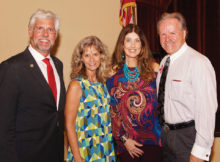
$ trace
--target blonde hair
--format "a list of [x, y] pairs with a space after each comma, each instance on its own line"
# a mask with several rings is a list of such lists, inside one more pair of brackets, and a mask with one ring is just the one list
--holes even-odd
[[104, 84], [109, 76], [109, 71], [110, 67], [109, 63], [108, 52], [106, 45], [102, 43], [100, 39], [98, 37], [94, 36], [88, 36], [81, 40], [76, 47], [73, 53], [71, 64], [72, 69], [70, 77], [73, 79], [78, 77], [82, 77], [87, 78], [86, 72], [86, 68], [83, 62], [81, 61], [82, 55], [84, 52], [86, 48], [91, 47], [93, 46], [101, 55], [101, 63], [99, 67], [96, 71], [96, 73], [98, 81]]

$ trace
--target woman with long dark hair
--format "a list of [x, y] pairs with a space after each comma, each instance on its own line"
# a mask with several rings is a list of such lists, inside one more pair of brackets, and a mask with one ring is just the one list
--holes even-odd
[[154, 61], [145, 36], [142, 30], [136, 25], [130, 24], [121, 30], [114, 52], [112, 56], [112, 69], [115, 74], [107, 80], [107, 86], [109, 93], [111, 96], [111, 113], [113, 132], [113, 136], [116, 142], [116, 149], [120, 162], [136, 161], [153, 162], [158, 162], [162, 161], [161, 158], [160, 138], [161, 128], [158, 120], [157, 113], [156, 78], [157, 71], [159, 66]]

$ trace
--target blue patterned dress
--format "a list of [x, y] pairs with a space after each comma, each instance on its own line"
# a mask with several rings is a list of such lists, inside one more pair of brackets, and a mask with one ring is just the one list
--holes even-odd
[[[115, 154], [113, 145], [112, 130], [110, 116], [110, 107], [109, 103], [110, 97], [107, 90], [106, 86], [99, 82], [93, 83], [86, 79], [82, 78], [75, 79], [80, 82], [80, 85], [82, 89], [82, 96], [80, 100], [80, 105], [78, 109], [76, 120], [76, 127], [75, 125], [77, 135], [79, 148], [81, 156], [85, 161], [111, 162], [115, 161]], [[68, 149], [68, 161], [73, 162], [73, 157], [70, 146]]]

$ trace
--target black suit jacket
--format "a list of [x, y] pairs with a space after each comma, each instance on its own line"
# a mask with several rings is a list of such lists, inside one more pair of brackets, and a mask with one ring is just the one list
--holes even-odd
[[0, 64], [0, 162], [58, 162], [63, 161], [63, 150], [64, 141], [63, 137], [64, 125], [64, 115], [65, 93], [65, 88], [63, 80], [63, 64], [55, 57], [51, 55], [60, 78], [61, 87], [59, 105], [58, 110], [51, 90], [40, 69], [27, 48], [25, 51], [17, 55], [16, 55]]

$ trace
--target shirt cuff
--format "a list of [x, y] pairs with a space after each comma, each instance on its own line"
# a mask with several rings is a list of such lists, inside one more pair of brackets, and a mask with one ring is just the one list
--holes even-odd
[[210, 153], [211, 153], [211, 149], [207, 149], [197, 145], [198, 144], [194, 144], [193, 148], [192, 149], [191, 154], [198, 158], [202, 159], [206, 161], [209, 161]]

